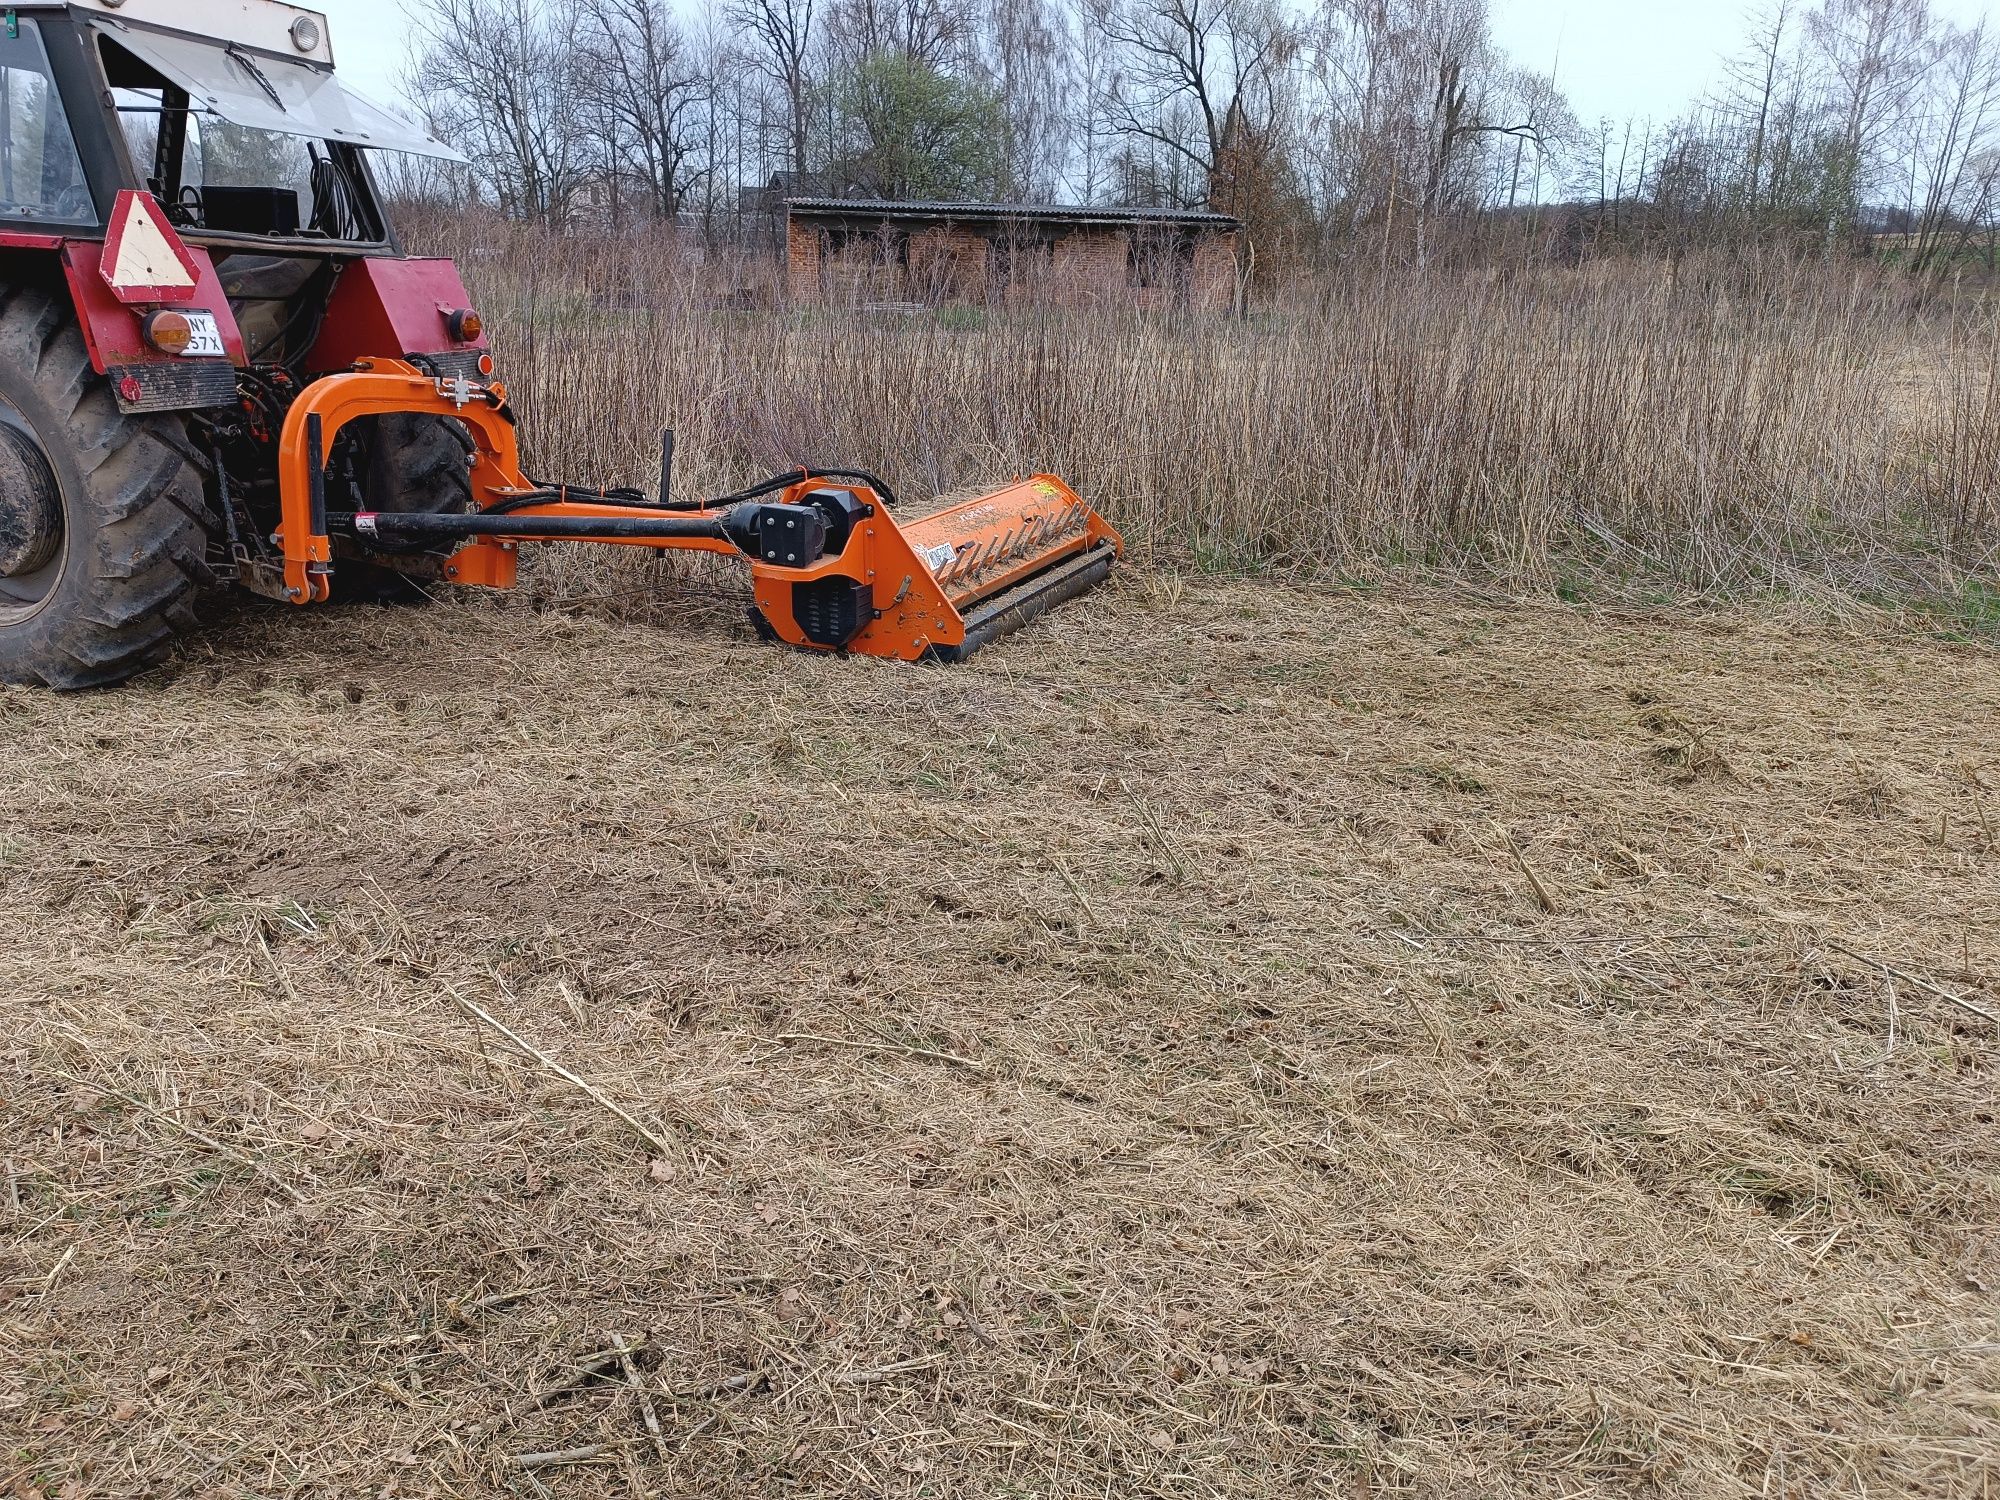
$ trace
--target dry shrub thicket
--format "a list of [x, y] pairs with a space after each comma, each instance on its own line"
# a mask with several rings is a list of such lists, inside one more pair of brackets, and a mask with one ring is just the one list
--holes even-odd
[[485, 223], [433, 226], [427, 237], [460, 254], [494, 327], [538, 467], [562, 477], [649, 480], [660, 425], [677, 427], [689, 483], [719, 485], [802, 460], [865, 464], [920, 501], [1014, 471], [1060, 471], [1151, 551], [1213, 567], [1343, 571], [1386, 561], [1489, 567], [1534, 582], [1576, 562], [1705, 589], [1832, 583], [1848, 590], [1947, 592], [1989, 563], [2000, 534], [2000, 414], [1994, 302], [1971, 288], [1931, 292], [1873, 266], [1746, 258], [1419, 273], [1361, 265], [1261, 297], [1243, 319], [1067, 310], [730, 310], [727, 273], [681, 261], [667, 243], [564, 240]]

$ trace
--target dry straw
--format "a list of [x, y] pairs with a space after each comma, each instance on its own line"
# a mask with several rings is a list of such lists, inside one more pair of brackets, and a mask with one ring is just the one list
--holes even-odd
[[[1976, 810], [1997, 795], [1992, 654], [1889, 630], [1866, 616], [1634, 616], [1189, 580], [1107, 589], [951, 672], [785, 655], [669, 588], [665, 628], [493, 605], [235, 617], [165, 672], [95, 697], [0, 692], [0, 1305], [0, 1492], [56, 1495], [983, 1496], [1984, 1496], [2000, 1483], [2000, 1123], [2000, 855]], [[1685, 763], [1695, 733], [1728, 773]]]

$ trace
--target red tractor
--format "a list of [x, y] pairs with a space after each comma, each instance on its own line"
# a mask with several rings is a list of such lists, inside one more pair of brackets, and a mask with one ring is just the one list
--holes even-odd
[[535, 481], [523, 474], [509, 406], [477, 315], [451, 262], [406, 256], [382, 210], [367, 154], [374, 149], [456, 157], [422, 129], [358, 97], [336, 81], [325, 18], [275, 0], [83, 0], [0, 9], [0, 680], [67, 688], [118, 681], [160, 655], [204, 588], [230, 583], [297, 605], [411, 589], [420, 580], [502, 587], [513, 583], [522, 544], [570, 540], [710, 550], [748, 559], [759, 628], [796, 647], [952, 660], [1104, 578], [1122, 547], [1116, 533], [1058, 480], [1044, 474], [906, 526], [894, 521], [887, 486], [860, 471], [801, 468], [713, 502]]

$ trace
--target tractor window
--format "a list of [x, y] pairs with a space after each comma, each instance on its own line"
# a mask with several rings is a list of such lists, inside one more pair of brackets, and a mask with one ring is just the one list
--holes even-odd
[[94, 220], [94, 207], [84, 180], [81, 162], [33, 20], [18, 20], [9, 11], [7, 34], [0, 33], [0, 217], [64, 223], [85, 223]]
[[[183, 96], [168, 88], [116, 87], [113, 97], [132, 157], [148, 187], [166, 205], [170, 218], [182, 228], [364, 242], [380, 238], [361, 185], [337, 147], [301, 137], [236, 125], [214, 114], [187, 109]], [[160, 148], [163, 120], [179, 123], [180, 157]]]

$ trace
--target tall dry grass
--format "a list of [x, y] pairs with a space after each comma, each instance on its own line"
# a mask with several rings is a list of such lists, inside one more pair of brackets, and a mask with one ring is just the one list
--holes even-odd
[[1463, 274], [1357, 270], [1270, 297], [1243, 319], [1064, 309], [871, 313], [861, 308], [735, 311], [719, 290], [745, 273], [692, 265], [664, 242], [555, 240], [480, 224], [433, 229], [437, 249], [459, 256], [488, 316], [540, 470], [567, 478], [649, 479], [661, 426], [676, 427], [686, 483], [715, 488], [801, 461], [868, 466], [916, 501], [1019, 471], [1060, 471], [1149, 550], [1217, 566], [1342, 571], [1384, 561], [1486, 567], [1542, 579], [1580, 559], [1709, 589], [1813, 580], [1862, 589], [1955, 587], [1991, 563], [2000, 539], [2000, 318], [1990, 295], [1920, 296], [1908, 281], [1868, 266], [1618, 263]]

